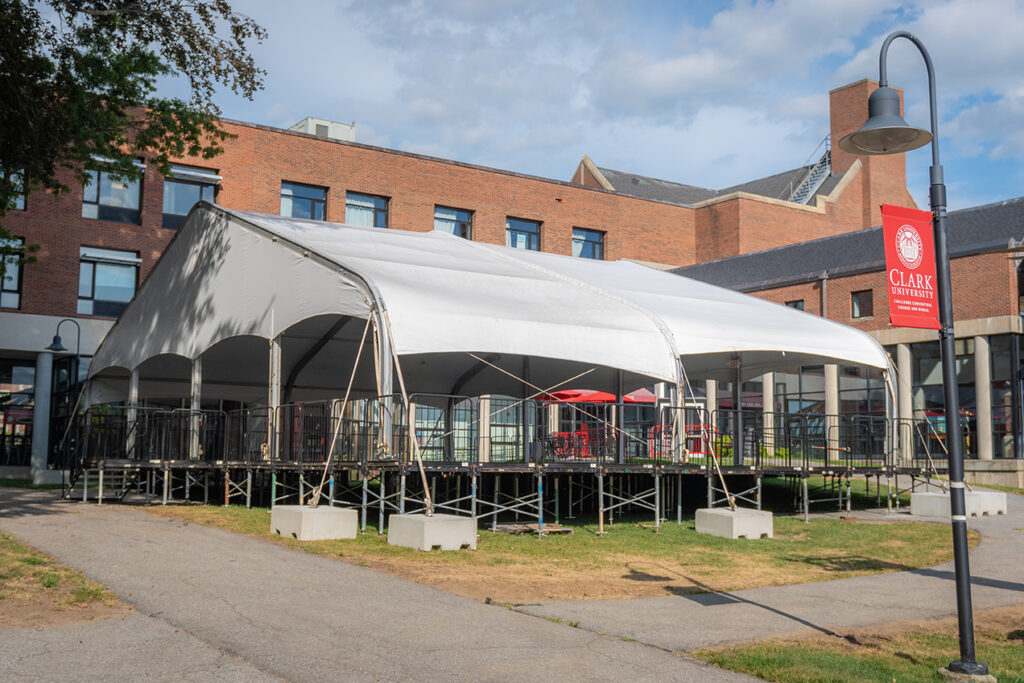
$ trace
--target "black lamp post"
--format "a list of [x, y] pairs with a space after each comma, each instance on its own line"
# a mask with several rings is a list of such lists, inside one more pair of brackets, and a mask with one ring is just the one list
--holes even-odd
[[[963, 453], [960, 420], [960, 409], [956, 378], [956, 363], [950, 278], [950, 265], [947, 245], [946, 196], [942, 167], [939, 160], [934, 69], [929, 53], [917, 36], [905, 31], [896, 31], [886, 37], [880, 50], [879, 88], [870, 95], [868, 106], [869, 118], [860, 130], [843, 137], [838, 143], [840, 148], [852, 154], [899, 154], [932, 143], [932, 156], [930, 198], [935, 243], [940, 327], [940, 339], [948, 452], [951, 511], [960, 654], [960, 660], [950, 663], [949, 668], [952, 672], [979, 675], [988, 674], [987, 666], [975, 661], [975, 648], [966, 524]], [[929, 88], [931, 132], [908, 125], [900, 114], [899, 94], [887, 86], [886, 65], [887, 52], [892, 41], [901, 37], [910, 40], [920, 51], [926, 64]]]
[[61, 325], [67, 322], [73, 324], [76, 328], [77, 333], [74, 365], [69, 374], [69, 387], [77, 387], [80, 362], [80, 347], [81, 329], [79, 323], [73, 319], [64, 319], [59, 322], [52, 343], [45, 348], [59, 354], [68, 350], [62, 343], [59, 333]]

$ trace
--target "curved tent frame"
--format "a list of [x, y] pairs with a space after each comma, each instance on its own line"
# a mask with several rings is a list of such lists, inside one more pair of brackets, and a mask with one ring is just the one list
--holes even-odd
[[[738, 359], [744, 378], [802, 365], [843, 361], [887, 370], [889, 361], [882, 347], [867, 334], [829, 320], [628, 261], [595, 261], [472, 242], [439, 232], [424, 233], [368, 228], [227, 210], [204, 202], [197, 204], [94, 357], [89, 374], [101, 388], [107, 368], [135, 370], [149, 358], [168, 353], [196, 361], [217, 344], [236, 337], [259, 337], [271, 345], [310, 320], [374, 319], [379, 358], [389, 358], [392, 343], [410, 391], [468, 394], [524, 394], [523, 383], [511, 377], [533, 376], [545, 387], [590, 369], [585, 385], [595, 390], [626, 391], [661, 381], [683, 388], [684, 370], [690, 379], [732, 379]], [[351, 358], [355, 351], [341, 342], [321, 345], [322, 356]], [[391, 393], [390, 363], [380, 363], [376, 390]], [[93, 391], [93, 400], [127, 398], [123, 390]], [[320, 371], [342, 380], [348, 371], [328, 362]], [[225, 376], [224, 381], [244, 383], [246, 378]]]

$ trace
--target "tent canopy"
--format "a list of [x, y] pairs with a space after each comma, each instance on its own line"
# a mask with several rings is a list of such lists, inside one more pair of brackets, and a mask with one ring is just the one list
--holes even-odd
[[[204, 395], [244, 398], [266, 394], [268, 340], [284, 339], [283, 372], [306, 397], [334, 395], [345, 386], [366, 320], [375, 310], [385, 323], [410, 391], [463, 394], [498, 393], [521, 395], [525, 388], [515, 377], [527, 376], [544, 389], [585, 387], [615, 392], [620, 371], [625, 392], [657, 381], [678, 382], [680, 361], [690, 379], [731, 377], [730, 361], [739, 358], [744, 378], [812, 363], [841, 362], [887, 368], [885, 351], [869, 335], [832, 321], [627, 261], [597, 261], [482, 244], [445, 234], [358, 227], [228, 210], [203, 202], [196, 206], [94, 357], [89, 375], [108, 380], [138, 369], [143, 387], [182, 381], [180, 366], [202, 357]], [[361, 391], [373, 392], [372, 353], [365, 353], [356, 384]], [[574, 385], [563, 381], [586, 372]]]

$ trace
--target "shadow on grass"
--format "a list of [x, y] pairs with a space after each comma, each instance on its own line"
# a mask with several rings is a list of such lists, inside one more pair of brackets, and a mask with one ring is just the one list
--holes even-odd
[[790, 556], [783, 558], [787, 562], [817, 566], [826, 571], [831, 572], [869, 571], [874, 572], [906, 571], [914, 568], [906, 564], [890, 562], [874, 558], [859, 556], [835, 556], [825, 557]]

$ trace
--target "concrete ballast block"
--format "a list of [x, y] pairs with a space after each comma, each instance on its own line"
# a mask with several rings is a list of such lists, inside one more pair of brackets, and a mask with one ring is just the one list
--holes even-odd
[[388, 543], [392, 545], [415, 548], [426, 551], [437, 549], [445, 550], [476, 549], [477, 533], [477, 523], [474, 518], [445, 514], [435, 514], [429, 517], [423, 514], [392, 514], [388, 520]]
[[706, 508], [697, 510], [695, 518], [697, 532], [727, 538], [737, 538], [744, 537], [750, 539], [773, 538], [773, 516], [771, 512], [767, 511], [739, 508], [732, 510], [725, 508]]
[[[989, 491], [965, 491], [965, 508], [966, 516], [970, 517], [999, 515], [1007, 513], [1007, 501], [1005, 493]], [[949, 518], [951, 514], [950, 501], [950, 494], [939, 492], [916, 492], [911, 494], [911, 514], [915, 516], [938, 517]]]
[[356, 510], [346, 508], [322, 506], [315, 508], [297, 505], [277, 505], [271, 511], [271, 532], [305, 541], [340, 539], [356, 539], [358, 524], [358, 516]]

